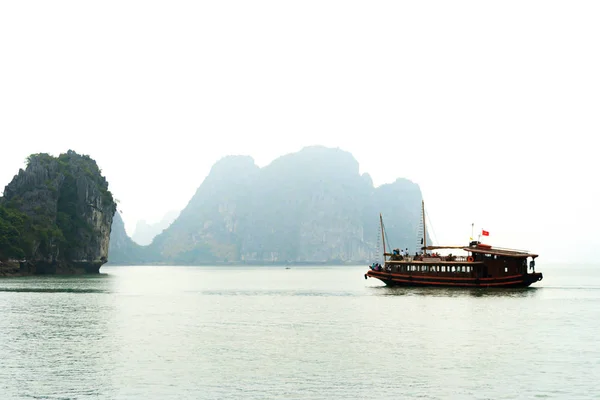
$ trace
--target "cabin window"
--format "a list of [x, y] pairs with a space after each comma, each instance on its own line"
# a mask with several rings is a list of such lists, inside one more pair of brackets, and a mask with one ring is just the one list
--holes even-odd
[[441, 272], [446, 272], [446, 267], [445, 266], [441, 266]]
[[504, 269], [505, 274], [507, 271], [508, 273], [508, 269], [506, 266]]

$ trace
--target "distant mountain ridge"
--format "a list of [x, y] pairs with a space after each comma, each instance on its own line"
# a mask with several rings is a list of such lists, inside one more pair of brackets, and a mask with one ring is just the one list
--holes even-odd
[[171, 211], [165, 214], [161, 220], [155, 223], [149, 223], [145, 220], [141, 220], [137, 222], [134, 232], [131, 237], [133, 241], [140, 245], [148, 245], [151, 243], [155, 236], [159, 234], [171, 224], [178, 216], [179, 212], [175, 211]]
[[[379, 225], [379, 212], [383, 213], [387, 233], [393, 247], [400, 247], [415, 251], [420, 216], [422, 195], [418, 185], [406, 179], [399, 179], [392, 183], [375, 188], [368, 174], [360, 174], [358, 161], [347, 151], [319, 146], [312, 146], [278, 158], [264, 168], [259, 168], [250, 156], [227, 156], [215, 163], [208, 175], [177, 219], [147, 246], [124, 245], [109, 252], [109, 263], [133, 263], [137, 260], [148, 263], [175, 264], [238, 263], [363, 263], [380, 257], [382, 252]], [[113, 235], [126, 235], [124, 229], [113, 227]]]

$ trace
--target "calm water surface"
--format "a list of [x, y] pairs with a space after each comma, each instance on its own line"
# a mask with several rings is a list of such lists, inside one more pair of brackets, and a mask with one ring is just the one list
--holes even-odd
[[445, 399], [600, 398], [600, 266], [545, 266], [538, 262], [545, 279], [526, 290], [391, 289], [363, 276], [367, 267], [258, 267], [254, 268], [184, 267], [103, 267], [100, 275], [84, 277], [35, 277], [0, 279], [0, 399], [353, 399]]

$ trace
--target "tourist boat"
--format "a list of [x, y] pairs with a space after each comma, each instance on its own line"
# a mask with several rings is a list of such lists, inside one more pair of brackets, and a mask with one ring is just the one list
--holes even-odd
[[[372, 265], [365, 275], [365, 279], [370, 278], [377, 278], [389, 286], [450, 287], [490, 287], [504, 288], [527, 287], [536, 282], [541, 281], [543, 277], [542, 273], [535, 272], [535, 258], [539, 256], [526, 251], [495, 247], [481, 242], [472, 238], [468, 246], [427, 246], [426, 235], [424, 202], [422, 203], [423, 225], [422, 252], [411, 256], [401, 254], [398, 249], [394, 249], [392, 253], [387, 253], [385, 239], [386, 235], [381, 214], [380, 219], [384, 261], [383, 265], [377, 264]], [[447, 255], [439, 255], [438, 250], [450, 251], [455, 250], [462, 250], [466, 252], [465, 256]], [[529, 264], [529, 273], [527, 261], [531, 257]]]

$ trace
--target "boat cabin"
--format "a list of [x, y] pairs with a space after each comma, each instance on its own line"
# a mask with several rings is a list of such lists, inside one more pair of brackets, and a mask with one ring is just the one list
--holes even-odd
[[[447, 276], [489, 278], [515, 275], [528, 273], [528, 267], [535, 272], [535, 258], [539, 255], [519, 250], [492, 247], [478, 242], [471, 242], [469, 246], [426, 246], [423, 254], [411, 256], [401, 255], [397, 248], [391, 253], [385, 253], [390, 259], [386, 260], [384, 269], [388, 272]], [[468, 253], [465, 257], [451, 254], [445, 255], [440, 255], [437, 250], [447, 250], [449, 249], [463, 250]], [[529, 266], [527, 260], [531, 256]]]
[[[422, 253], [412, 256], [395, 248], [391, 254], [386, 252], [385, 230], [380, 213], [381, 234], [383, 245], [384, 265], [373, 264], [365, 275], [365, 279], [371, 277], [379, 279], [387, 285], [418, 286], [477, 287], [525, 287], [543, 279], [542, 273], [535, 273], [535, 259], [539, 256], [527, 251], [495, 247], [476, 241], [471, 241], [468, 246], [427, 246], [424, 227], [422, 240]], [[467, 255], [454, 255], [451, 251], [463, 251]], [[439, 250], [443, 250], [449, 254], [443, 255], [439, 254]], [[423, 226], [425, 226], [424, 207], [423, 203]]]

